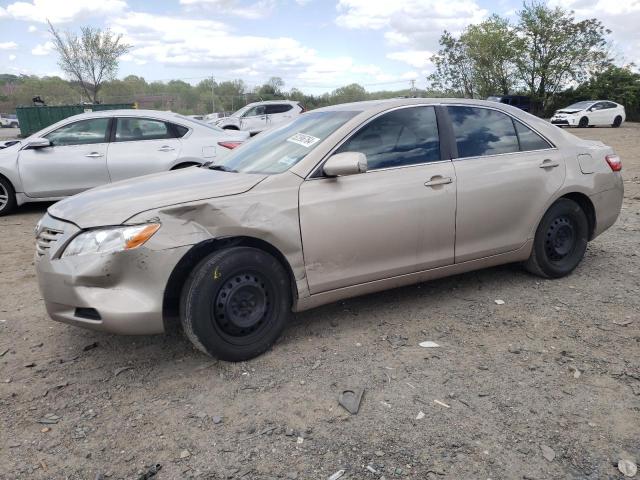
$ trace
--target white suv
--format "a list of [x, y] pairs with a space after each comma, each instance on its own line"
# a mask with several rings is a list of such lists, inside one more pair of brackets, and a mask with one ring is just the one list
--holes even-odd
[[19, 122], [16, 116], [14, 115], [0, 114], [0, 127], [3, 128], [18, 128], [19, 126]]
[[303, 105], [296, 101], [278, 100], [251, 103], [232, 114], [231, 116], [220, 119], [214, 121], [213, 124], [224, 129], [241, 130], [248, 131], [253, 135], [272, 127], [290, 121], [305, 111]]

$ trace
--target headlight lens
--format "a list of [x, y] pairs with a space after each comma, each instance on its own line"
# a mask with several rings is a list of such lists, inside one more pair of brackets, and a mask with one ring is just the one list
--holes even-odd
[[73, 239], [63, 252], [62, 257], [77, 256], [91, 254], [102, 254], [134, 249], [142, 245], [154, 235], [160, 227], [159, 223], [121, 227], [103, 228], [90, 230], [80, 234]]

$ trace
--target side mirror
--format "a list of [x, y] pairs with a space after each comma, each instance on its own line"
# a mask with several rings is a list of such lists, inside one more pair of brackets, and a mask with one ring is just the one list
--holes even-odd
[[34, 138], [29, 140], [23, 148], [24, 149], [37, 149], [44, 148], [52, 146], [51, 141], [45, 138]]
[[368, 167], [366, 155], [359, 152], [343, 152], [331, 156], [326, 162], [323, 167], [323, 173], [329, 177], [352, 175], [367, 172]]

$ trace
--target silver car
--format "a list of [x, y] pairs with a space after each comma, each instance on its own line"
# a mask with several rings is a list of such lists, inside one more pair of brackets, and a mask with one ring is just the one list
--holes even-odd
[[57, 200], [97, 186], [137, 176], [218, 161], [250, 136], [247, 132], [223, 130], [172, 112], [130, 109], [86, 113], [70, 117], [48, 127], [15, 144], [0, 149], [0, 216], [8, 214], [18, 206], [30, 202]]
[[36, 263], [39, 285], [51, 318], [75, 325], [123, 334], [157, 334], [177, 323], [200, 350], [226, 360], [245, 360], [263, 352], [277, 339], [292, 313], [342, 299], [504, 263], [522, 262], [529, 271], [552, 279], [569, 274], [582, 259], [588, 242], [610, 227], [619, 215], [623, 196], [620, 159], [611, 148], [599, 142], [582, 140], [517, 108], [492, 102], [451, 99], [398, 99], [338, 105], [306, 113], [291, 123], [258, 136], [229, 155], [221, 164], [136, 179], [98, 188], [53, 205], [38, 225]]

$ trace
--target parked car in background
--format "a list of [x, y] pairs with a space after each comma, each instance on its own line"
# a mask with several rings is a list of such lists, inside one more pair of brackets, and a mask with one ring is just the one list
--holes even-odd
[[306, 111], [300, 102], [281, 100], [267, 101], [251, 103], [227, 117], [215, 121], [214, 125], [224, 129], [249, 131], [252, 135], [262, 132], [267, 129], [290, 121]]
[[551, 119], [552, 124], [560, 126], [576, 126], [582, 128], [597, 126], [607, 126], [618, 127], [626, 120], [626, 114], [624, 106], [611, 101], [593, 100], [578, 102], [555, 112]]
[[19, 128], [19, 120], [18, 120], [16, 115], [6, 114], [0, 114], [0, 128]]
[[137, 176], [183, 168], [208, 162], [218, 162], [250, 136], [247, 132], [223, 130], [172, 112], [133, 109], [129, 110], [111, 110], [75, 115], [52, 125], [14, 144], [0, 150], [0, 216], [10, 213], [16, 206], [30, 202], [57, 200], [103, 184]]
[[498, 102], [516, 107], [524, 111], [529, 112], [531, 111], [531, 101], [530, 97], [526, 96], [512, 95], [506, 95], [502, 96], [491, 96], [486, 99], [489, 101], [493, 101]]
[[543, 277], [556, 278], [570, 274], [583, 258], [588, 242], [610, 227], [619, 215], [623, 197], [622, 166], [613, 149], [599, 142], [582, 140], [516, 108], [499, 103], [459, 99], [396, 99], [338, 105], [308, 112], [285, 125], [266, 131], [213, 166], [130, 180], [86, 192], [53, 205], [38, 224], [36, 263], [38, 281], [48, 312], [53, 319], [75, 325], [122, 334], [158, 334], [178, 318], [195, 347], [221, 359], [239, 361], [261, 354], [277, 339], [293, 312], [355, 296], [504, 263], [523, 262], [528, 270]]

